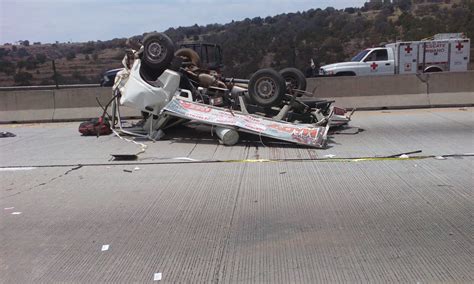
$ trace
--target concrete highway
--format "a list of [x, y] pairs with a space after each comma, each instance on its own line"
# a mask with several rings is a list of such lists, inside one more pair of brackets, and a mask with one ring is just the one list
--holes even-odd
[[[140, 147], [113, 136], [81, 137], [77, 131], [78, 123], [24, 124], [0, 125], [0, 130], [15, 133], [16, 137], [0, 139], [0, 283], [46, 283], [63, 282], [86, 283], [114, 282], [133, 283], [235, 283], [266, 283], [402, 282], [406, 283], [455, 282], [473, 282], [473, 219], [474, 157], [467, 155], [439, 157], [443, 155], [474, 153], [474, 108], [446, 108], [355, 112], [351, 125], [365, 130], [356, 134], [333, 134], [328, 149], [310, 149], [268, 140], [248, 136], [233, 148], [220, 145], [208, 129], [178, 129], [168, 132], [168, 139], [155, 142], [143, 141], [149, 148], [134, 162], [110, 162], [110, 154], [134, 154]], [[340, 160], [338, 158], [379, 157], [418, 150], [432, 157], [417, 159], [380, 159]], [[230, 160], [273, 160], [264, 162]]]

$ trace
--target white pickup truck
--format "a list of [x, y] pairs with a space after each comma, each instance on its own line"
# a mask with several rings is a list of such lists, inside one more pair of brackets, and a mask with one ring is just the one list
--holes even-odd
[[319, 74], [323, 76], [350, 76], [408, 74], [427, 72], [460, 71], [466, 71], [469, 62], [470, 50], [470, 40], [462, 36], [462, 34], [437, 34], [432, 40], [428, 40], [405, 42], [399, 42], [388, 44], [383, 47], [369, 48], [362, 51], [354, 57], [348, 62], [337, 63], [323, 66], [319, 69]]

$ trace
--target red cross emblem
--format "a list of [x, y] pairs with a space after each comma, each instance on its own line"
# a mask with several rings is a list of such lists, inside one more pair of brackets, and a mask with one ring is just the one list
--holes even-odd
[[376, 70], [377, 66], [378, 68], [378, 63], [377, 65], [374, 61], [370, 66], [372, 69], [372, 70]]
[[462, 42], [457, 42], [459, 43], [455, 46], [458, 50], [459, 51], [463, 48], [465, 47], [460, 43]]
[[406, 53], [410, 53], [413, 49], [413, 47], [412, 49], [410, 45], [406, 45], [408, 46], [405, 48]]

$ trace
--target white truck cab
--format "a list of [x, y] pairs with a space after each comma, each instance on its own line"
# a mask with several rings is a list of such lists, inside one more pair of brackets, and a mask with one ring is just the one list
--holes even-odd
[[325, 76], [350, 76], [408, 74], [412, 74], [424, 72], [461, 71], [466, 71], [469, 62], [470, 44], [470, 40], [462, 36], [462, 34], [438, 34], [431, 40], [427, 40], [407, 42], [399, 42], [388, 44], [383, 47], [370, 48], [362, 51], [354, 57], [348, 62], [336, 63], [323, 66], [319, 69], [319, 74]]

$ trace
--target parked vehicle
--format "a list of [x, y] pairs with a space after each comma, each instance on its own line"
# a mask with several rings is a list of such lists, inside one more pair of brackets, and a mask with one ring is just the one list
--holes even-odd
[[437, 34], [431, 39], [416, 41], [406, 41], [387, 44], [382, 47], [371, 48], [363, 50], [358, 54], [349, 62], [345, 62], [326, 65], [321, 67], [319, 73], [326, 76], [349, 76], [380, 75], [407, 74], [411, 74], [427, 72], [443, 72], [466, 71], [468, 66], [470, 54], [470, 39], [466, 38], [461, 34]]
[[101, 75], [100, 82], [100, 86], [103, 87], [110, 87], [114, 85], [115, 78], [117, 73], [122, 70], [124, 69], [122, 68], [118, 68], [116, 69], [112, 69], [105, 72]]

